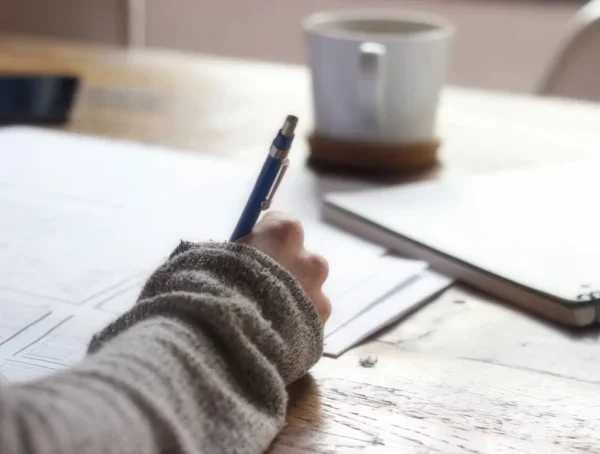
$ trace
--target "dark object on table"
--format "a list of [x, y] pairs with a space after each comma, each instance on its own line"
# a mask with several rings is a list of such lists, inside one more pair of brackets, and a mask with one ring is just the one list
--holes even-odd
[[62, 124], [68, 122], [71, 110], [79, 84], [79, 80], [76, 76], [63, 74], [48, 75], [24, 74], [10, 74], [0, 76], [0, 125], [17, 124]]
[[368, 356], [369, 357], [361, 358], [359, 360], [359, 366], [365, 368], [371, 368], [375, 367], [378, 361], [378, 357], [374, 357]]

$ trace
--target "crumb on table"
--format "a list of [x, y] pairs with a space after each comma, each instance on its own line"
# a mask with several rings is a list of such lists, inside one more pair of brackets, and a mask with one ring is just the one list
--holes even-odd
[[378, 357], [374, 357], [368, 356], [369, 357], [361, 358], [359, 360], [359, 365], [364, 368], [374, 368], [378, 361]]

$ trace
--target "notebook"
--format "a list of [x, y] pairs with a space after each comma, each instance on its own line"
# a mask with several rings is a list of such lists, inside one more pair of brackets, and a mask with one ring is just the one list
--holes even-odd
[[600, 161], [594, 160], [439, 182], [428, 182], [355, 192], [329, 194], [325, 199], [324, 218], [329, 222], [409, 257], [428, 261], [433, 269], [562, 324], [577, 326], [590, 325], [597, 321], [600, 298], [600, 230], [599, 187]]

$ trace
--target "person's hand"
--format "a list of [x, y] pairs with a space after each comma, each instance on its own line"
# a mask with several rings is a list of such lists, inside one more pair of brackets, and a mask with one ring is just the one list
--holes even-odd
[[298, 281], [303, 288], [315, 307], [323, 324], [329, 318], [331, 311], [331, 303], [323, 292], [322, 287], [328, 276], [328, 263], [324, 258], [316, 254], [308, 252], [304, 247], [304, 234], [302, 226], [299, 221], [280, 212], [269, 212], [258, 222], [252, 232], [237, 242], [252, 246], [271, 257], [289, 271]]

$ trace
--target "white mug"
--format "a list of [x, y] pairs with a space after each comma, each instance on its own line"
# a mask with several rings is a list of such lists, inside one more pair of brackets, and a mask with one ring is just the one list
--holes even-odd
[[306, 19], [303, 25], [308, 40], [309, 64], [311, 68], [315, 115], [315, 133], [320, 136], [336, 139], [405, 143], [416, 143], [436, 139], [436, 114], [441, 90], [446, 79], [454, 30], [452, 25], [444, 19], [426, 14], [381, 10], [318, 13]]

